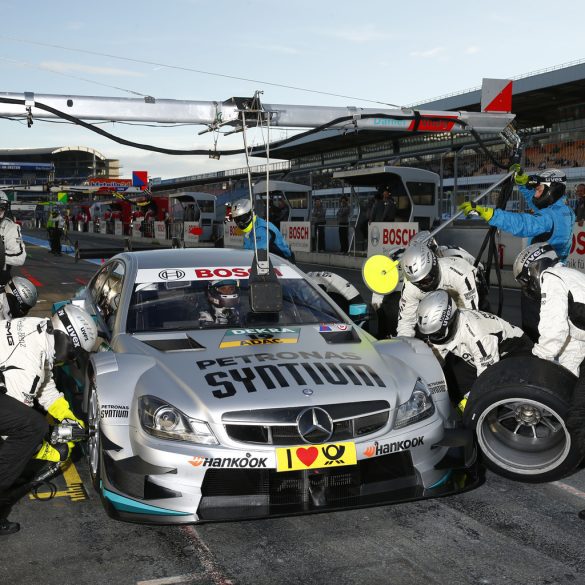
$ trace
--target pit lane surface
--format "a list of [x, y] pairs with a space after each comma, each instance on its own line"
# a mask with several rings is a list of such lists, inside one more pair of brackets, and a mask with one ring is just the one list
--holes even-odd
[[[25, 498], [15, 508], [10, 518], [23, 524], [21, 532], [0, 541], [0, 584], [121, 584], [162, 585], [178, 583], [197, 584], [378, 584], [407, 585], [416, 584], [585, 584], [585, 522], [577, 518], [577, 511], [585, 507], [585, 470], [558, 483], [538, 485], [518, 484], [488, 473], [485, 484], [471, 492], [452, 497], [391, 506], [276, 519], [179, 527], [152, 527], [122, 523], [108, 519], [90, 482], [83, 458], [54, 482], [58, 497], [45, 501]], [[82, 261], [76, 264], [71, 257], [53, 257], [47, 250], [29, 245], [27, 263], [20, 273], [36, 281], [41, 297], [34, 314], [48, 315], [52, 301], [66, 298], [91, 277], [97, 266]], [[359, 271], [339, 271], [359, 284]], [[91, 245], [103, 245], [102, 239]]]

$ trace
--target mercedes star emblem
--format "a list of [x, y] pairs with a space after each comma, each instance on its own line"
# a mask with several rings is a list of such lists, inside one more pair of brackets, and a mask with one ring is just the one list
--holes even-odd
[[300, 437], [307, 443], [318, 444], [329, 441], [333, 434], [334, 427], [332, 419], [324, 409], [317, 407], [313, 407], [302, 410], [297, 419], [297, 425]]

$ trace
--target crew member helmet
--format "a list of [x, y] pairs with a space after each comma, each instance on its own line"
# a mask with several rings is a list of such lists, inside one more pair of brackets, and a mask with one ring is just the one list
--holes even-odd
[[415, 328], [415, 333], [417, 337], [433, 344], [441, 345], [450, 341], [453, 337], [457, 329], [457, 324], [459, 312], [455, 302], [448, 292], [442, 289], [437, 289], [424, 297], [420, 302], [417, 309], [417, 322]]
[[539, 197], [533, 197], [532, 202], [538, 209], [542, 209], [551, 206], [565, 194], [566, 188], [566, 175], [563, 171], [555, 169], [546, 169], [539, 173], [530, 177], [529, 185], [534, 185], [535, 187], [539, 185], [544, 185], [544, 189], [542, 193]]
[[419, 232], [412, 237], [409, 242], [409, 246], [418, 245], [425, 245], [431, 249], [435, 254], [438, 254], [438, 244], [434, 237], [431, 237], [429, 230], [424, 230]]
[[540, 277], [542, 272], [548, 268], [556, 264], [559, 260], [558, 256], [550, 244], [546, 243], [536, 243], [529, 246], [521, 252], [516, 258], [513, 265], [513, 273], [514, 277], [521, 286], [524, 292], [531, 298], [536, 299], [540, 298]]
[[237, 280], [233, 279], [224, 279], [220, 280], [210, 281], [208, 288], [208, 299], [212, 307], [216, 309], [233, 309], [239, 307], [240, 303], [239, 284]]
[[401, 259], [400, 264], [404, 275], [407, 280], [423, 291], [428, 292], [436, 289], [439, 283], [441, 274], [438, 259], [435, 253], [426, 244], [416, 244], [408, 247]]
[[0, 211], [4, 211], [5, 214], [10, 208], [10, 201], [8, 198], [7, 194], [3, 191], [0, 190]]
[[17, 276], [13, 276], [7, 283], [4, 288], [7, 303], [12, 317], [17, 318], [26, 316], [30, 309], [36, 304], [38, 297], [37, 289], [31, 281], [23, 277]]
[[82, 308], [75, 305], [68, 304], [63, 306], [56, 311], [51, 320], [53, 329], [55, 352], [55, 361], [61, 361], [70, 362], [82, 356], [84, 352], [90, 352], [94, 347], [97, 337], [97, 328], [90, 314]]
[[253, 210], [251, 201], [248, 199], [240, 199], [234, 203], [231, 209], [231, 216], [237, 227], [244, 232], [250, 231], [252, 227], [253, 215]]

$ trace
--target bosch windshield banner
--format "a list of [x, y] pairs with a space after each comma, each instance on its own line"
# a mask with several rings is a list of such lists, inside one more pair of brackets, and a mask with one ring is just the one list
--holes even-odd
[[291, 250], [295, 252], [311, 252], [311, 226], [310, 222], [281, 222], [280, 226], [280, 230], [285, 241]]
[[410, 241], [419, 230], [418, 222], [394, 222], [390, 223], [384, 222], [372, 222], [368, 228], [368, 257], [380, 254], [387, 256], [398, 249], [407, 247]]
[[[177, 267], [165, 269], [142, 269], [138, 270], [135, 280], [136, 284], [145, 283], [175, 281], [195, 281], [199, 280], [204, 281], [222, 279], [248, 279], [252, 268], [248, 266], [211, 266], [209, 267]], [[278, 265], [273, 268], [277, 278], [296, 279], [301, 279], [302, 275], [293, 268], [285, 265]]]

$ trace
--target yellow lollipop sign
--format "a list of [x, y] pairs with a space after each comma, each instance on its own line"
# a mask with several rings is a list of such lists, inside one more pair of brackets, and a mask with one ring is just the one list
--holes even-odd
[[398, 285], [400, 276], [399, 271], [399, 261], [390, 259], [389, 257], [382, 255], [374, 255], [367, 259], [362, 268], [362, 275], [365, 283], [374, 293], [385, 295], [391, 293]]

